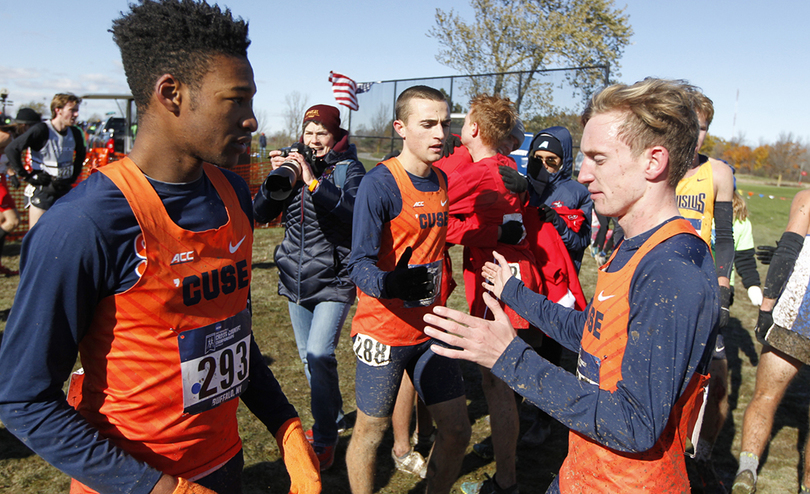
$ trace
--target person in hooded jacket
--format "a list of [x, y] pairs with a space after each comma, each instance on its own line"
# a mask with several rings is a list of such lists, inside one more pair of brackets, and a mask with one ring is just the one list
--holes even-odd
[[555, 126], [543, 130], [536, 134], [531, 143], [526, 177], [501, 167], [500, 171], [507, 188], [513, 192], [521, 192], [529, 188], [529, 205], [538, 209], [539, 216], [542, 221], [552, 223], [560, 235], [578, 272], [581, 266], [584, 251], [590, 243], [592, 201], [586, 187], [572, 179], [573, 159], [571, 134], [565, 127]]
[[299, 152], [290, 152], [286, 158], [279, 149], [269, 153], [274, 172], [285, 163], [299, 167], [298, 178], [286, 198], [280, 199], [269, 179], [264, 182], [254, 199], [253, 207], [257, 222], [269, 222], [283, 212], [282, 221], [285, 227], [285, 235], [275, 255], [275, 261], [279, 269], [279, 294], [289, 298], [289, 311], [297, 346], [311, 389], [311, 409], [314, 420], [313, 428], [305, 434], [312, 443], [323, 471], [332, 465], [338, 437], [338, 425], [343, 418], [335, 352], [343, 325], [356, 295], [355, 285], [349, 278], [347, 267], [351, 244], [352, 217], [355, 197], [366, 168], [358, 160], [355, 146], [348, 143], [348, 132], [340, 127], [339, 109], [328, 105], [315, 105], [306, 111], [303, 121], [303, 134], [300, 141], [314, 151], [310, 162]]

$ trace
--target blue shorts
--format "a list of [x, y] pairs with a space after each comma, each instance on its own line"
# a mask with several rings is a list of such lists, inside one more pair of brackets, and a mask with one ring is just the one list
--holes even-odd
[[408, 373], [418, 394], [426, 405], [432, 405], [464, 396], [464, 384], [458, 361], [435, 354], [430, 348], [432, 344], [442, 344], [436, 340], [429, 340], [421, 344], [409, 346], [390, 346], [380, 343], [366, 335], [358, 334], [353, 339], [353, 347], [357, 360], [355, 383], [356, 405], [359, 410], [371, 417], [391, 417], [404, 371]]

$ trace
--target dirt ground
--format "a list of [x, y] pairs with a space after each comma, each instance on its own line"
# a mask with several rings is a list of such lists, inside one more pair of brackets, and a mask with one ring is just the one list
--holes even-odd
[[[282, 229], [257, 230], [253, 269], [254, 332], [258, 343], [288, 397], [298, 410], [306, 428], [313, 424], [309, 409], [309, 389], [297, 354], [287, 311], [286, 300], [276, 295], [277, 272], [272, 259], [272, 248], [279, 242]], [[743, 411], [752, 394], [760, 345], [756, 341], [752, 333], [757, 313], [741, 289], [731, 312], [731, 323], [725, 334], [730, 374], [730, 413], [715, 449], [715, 457], [719, 473], [729, 487], [737, 467]], [[798, 479], [803, 473], [800, 453], [808, 431], [808, 406], [810, 402], [809, 372], [805, 368], [791, 387], [779, 410], [771, 444], [761, 462], [759, 492], [798, 492]], [[0, 492], [17, 493], [40, 492], [45, 493], [68, 492], [69, 479], [34, 454], [4, 428], [0, 426]], [[240, 406], [239, 415], [245, 454], [244, 487], [245, 494], [287, 492], [289, 481], [274, 439], [244, 406]], [[543, 446], [535, 448], [518, 447], [517, 470], [520, 490], [525, 493], [543, 493], [556, 474], [567, 452], [567, 430], [555, 422], [551, 436]], [[486, 406], [480, 387], [480, 377], [475, 366], [465, 363], [463, 368], [467, 391], [469, 419], [473, 425], [473, 437], [464, 460], [461, 475], [454, 488], [455, 493], [462, 482], [481, 479], [495, 472], [495, 462], [482, 460], [472, 452], [472, 445], [489, 435]], [[424, 481], [396, 470], [390, 457], [393, 441], [390, 430], [378, 452], [376, 487], [380, 493], [415, 493], [424, 491]], [[350, 422], [354, 419], [354, 363], [347, 322], [338, 350], [339, 368], [344, 407]], [[323, 475], [324, 493], [349, 493], [344, 454], [352, 433], [349, 429], [341, 435], [335, 465]], [[0, 278], [0, 319], [11, 305], [18, 278]], [[595, 264], [587, 255], [580, 274], [587, 297], [592, 296], [595, 279]], [[5, 265], [16, 267], [19, 261], [19, 244], [6, 245], [3, 260]], [[459, 286], [449, 302], [450, 307], [465, 309], [463, 286]], [[570, 355], [562, 361], [565, 368], [573, 370], [576, 360]], [[455, 266], [461, 267], [459, 248], [454, 248]], [[526, 420], [521, 418], [521, 432], [529, 426]]]

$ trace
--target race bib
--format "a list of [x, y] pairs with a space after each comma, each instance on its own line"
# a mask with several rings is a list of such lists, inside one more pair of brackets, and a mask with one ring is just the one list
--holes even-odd
[[368, 365], [376, 367], [385, 366], [390, 363], [391, 354], [391, 350], [390, 346], [379, 342], [369, 336], [361, 334], [357, 334], [354, 339], [353, 348], [355, 354], [360, 361]]
[[434, 286], [434, 292], [428, 297], [414, 301], [404, 301], [404, 308], [427, 307], [437, 302], [441, 292], [442, 270], [443, 261], [441, 259], [431, 263], [416, 265], [408, 265], [409, 269], [411, 269], [422, 266], [427, 267], [428, 273], [432, 278]]
[[251, 317], [249, 311], [245, 309], [239, 313], [222, 321], [206, 326], [182, 332], [178, 337], [178, 341], [182, 372], [184, 413], [197, 414], [215, 407], [240, 395], [247, 386], [249, 378], [249, 360], [251, 332]]
[[[522, 281], [520, 269], [520, 264], [518, 263], [506, 263], [509, 267], [512, 276], [516, 278], [517, 280], [521, 280]], [[493, 262], [497, 262], [494, 259]]]
[[523, 220], [523, 215], [520, 213], [511, 213], [503, 215], [503, 220], [502, 225], [510, 221], [516, 221], [520, 222], [523, 226], [522, 233], [521, 237], [518, 243], [523, 241], [527, 235], [526, 229]]

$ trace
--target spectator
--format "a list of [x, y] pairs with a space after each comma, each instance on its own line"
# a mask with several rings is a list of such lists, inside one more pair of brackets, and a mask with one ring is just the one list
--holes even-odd
[[266, 136], [264, 132], [263, 131], [260, 135], [259, 139], [260, 153], [261, 159], [265, 159], [264, 158], [266, 154], [267, 140]]
[[286, 297], [298, 351], [311, 389], [311, 409], [315, 424], [306, 434], [313, 444], [323, 471], [332, 465], [343, 415], [335, 352], [344, 323], [355, 297], [356, 288], [349, 278], [348, 262], [351, 246], [352, 213], [357, 189], [366, 170], [358, 160], [354, 144], [348, 144], [349, 133], [340, 127], [339, 111], [335, 107], [317, 104], [304, 113], [301, 142], [314, 151], [309, 161], [300, 153], [292, 152], [285, 159], [279, 151], [271, 151], [270, 156], [273, 171], [286, 162], [298, 168], [300, 177], [286, 199], [274, 199], [265, 181], [254, 199], [254, 212], [258, 222], [270, 222], [281, 213], [286, 233], [274, 257], [279, 270], [279, 294]]
[[[82, 132], [75, 124], [78, 117], [81, 98], [69, 93], [61, 93], [55, 95], [51, 103], [51, 119], [45, 122], [38, 122], [8, 145], [6, 151], [11, 167], [17, 175], [28, 183], [24, 192], [26, 199], [25, 207], [29, 209], [29, 228], [32, 228], [57, 199], [67, 194], [80, 175], [85, 157], [85, 146]], [[23, 162], [23, 153], [27, 148], [31, 149], [31, 171], [26, 169]], [[26, 123], [33, 120], [33, 110], [28, 111], [24, 116]]]
[[[8, 189], [6, 174], [11, 171], [8, 168], [8, 160], [4, 153], [6, 146], [12, 141], [14, 134], [13, 125], [0, 125], [0, 257], [2, 254], [6, 236], [14, 230], [19, 225], [19, 217], [14, 200]], [[20, 272], [4, 267], [0, 261], [0, 274], [6, 277], [16, 276]], [[19, 186], [18, 180], [16, 185]]]
[[[586, 188], [572, 179], [573, 154], [571, 134], [566, 128], [557, 126], [546, 129], [536, 134], [531, 143], [527, 168], [528, 177], [529, 205], [537, 209], [537, 214], [543, 221], [552, 223], [560, 235], [569, 252], [578, 272], [580, 268], [583, 255], [590, 242], [590, 226], [593, 203]], [[520, 182], [505, 175], [505, 183]], [[510, 191], [519, 192], [515, 188], [511, 186]], [[526, 185], [520, 184], [522, 189]]]

